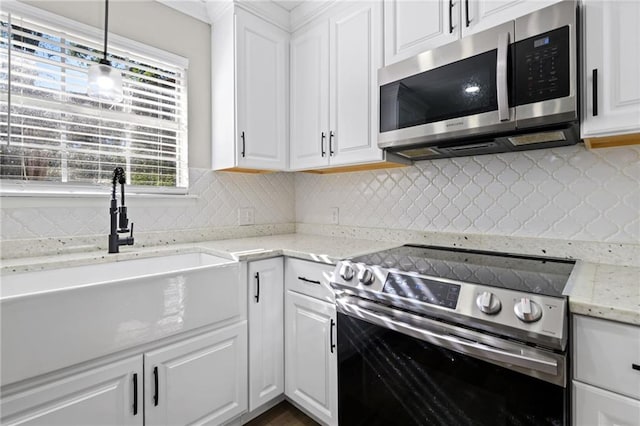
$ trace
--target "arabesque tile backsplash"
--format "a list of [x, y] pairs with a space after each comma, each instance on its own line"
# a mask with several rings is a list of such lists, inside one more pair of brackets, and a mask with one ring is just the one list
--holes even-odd
[[484, 234], [640, 244], [640, 147], [588, 150], [582, 145], [562, 148], [418, 162], [412, 167], [332, 175], [296, 174], [296, 220], [300, 223], [330, 223], [330, 207], [339, 207], [339, 225], [457, 233]]
[[[330, 207], [339, 207], [339, 225], [359, 227], [417, 230], [421, 231], [551, 238], [571, 240], [640, 244], [640, 147], [606, 149], [590, 151], [580, 145], [572, 147], [420, 162], [413, 166], [395, 169], [326, 175], [299, 173], [246, 174], [213, 172], [194, 168], [190, 171], [191, 199], [129, 199], [129, 218], [136, 223], [136, 232], [174, 231], [237, 226], [237, 208], [254, 207], [256, 225], [292, 223], [327, 224], [331, 222]], [[63, 200], [50, 204], [32, 200], [3, 202], [1, 210], [1, 240], [11, 240], [108, 234], [108, 197], [104, 200], [78, 198], [69, 203]]]
[[[155, 199], [127, 198], [129, 218], [135, 224], [135, 232], [171, 231], [234, 226], [238, 225], [238, 208], [254, 207], [256, 225], [288, 223], [294, 222], [294, 175], [286, 173], [257, 174], [219, 173], [203, 169], [190, 169], [190, 185], [189, 194], [194, 198], [180, 199], [163, 198]], [[107, 235], [109, 231], [109, 197], [105, 195], [104, 200], [78, 198], [71, 202], [50, 200], [46, 205], [34, 205], [33, 200], [13, 200], [9, 208], [3, 203], [1, 210], [1, 236], [2, 240], [54, 237], [67, 237], [102, 234]]]

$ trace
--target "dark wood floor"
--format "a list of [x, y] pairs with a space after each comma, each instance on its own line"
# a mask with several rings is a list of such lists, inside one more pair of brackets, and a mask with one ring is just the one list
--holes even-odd
[[288, 402], [284, 401], [248, 423], [244, 426], [315, 426], [319, 424], [313, 420]]

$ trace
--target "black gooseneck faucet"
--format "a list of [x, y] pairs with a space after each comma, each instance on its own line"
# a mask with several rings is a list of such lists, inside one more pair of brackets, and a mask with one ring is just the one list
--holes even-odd
[[[126, 182], [125, 170], [121, 167], [115, 167], [112, 182], [112, 193], [110, 211], [110, 216], [109, 253], [118, 253], [121, 245], [134, 245], [133, 228], [132, 222], [130, 231], [128, 227], [127, 209], [125, 205], [125, 191], [124, 186]], [[117, 182], [121, 185], [121, 205], [117, 208], [116, 189]], [[117, 234], [130, 232], [130, 236], [122, 238]]]

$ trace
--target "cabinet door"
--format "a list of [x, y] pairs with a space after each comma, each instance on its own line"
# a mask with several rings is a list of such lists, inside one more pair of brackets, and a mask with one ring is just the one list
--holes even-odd
[[381, 2], [372, 3], [359, 3], [330, 19], [330, 138], [329, 148], [330, 164], [337, 166], [383, 160], [382, 151], [377, 147], [378, 125], [378, 101], [377, 70], [382, 66], [382, 23]]
[[[585, 1], [583, 10], [585, 23], [584, 39], [585, 43], [584, 49], [585, 55], [583, 109], [582, 134], [583, 138], [640, 132], [640, 38], [640, 1]], [[598, 99], [593, 99], [596, 92]]]
[[249, 263], [249, 351], [249, 411], [252, 411], [267, 402], [280, 395], [284, 392], [284, 296], [283, 257], [262, 260]]
[[148, 353], [144, 355], [145, 375], [145, 425], [183, 425], [195, 423], [201, 424], [219, 424], [238, 415], [247, 409], [247, 353], [246, 320], [235, 325], [198, 336]]
[[640, 422], [640, 401], [626, 397], [578, 382], [573, 381], [573, 424], [576, 426], [610, 426], [614, 425], [619, 426], [637, 426]]
[[335, 327], [336, 315], [335, 306], [291, 291], [287, 291], [285, 306], [285, 369], [286, 384], [285, 393], [289, 398], [329, 425], [337, 425], [337, 350], [334, 345], [336, 334]]
[[463, 36], [482, 31], [548, 6], [562, 0], [460, 0], [462, 8], [462, 16], [461, 23]]
[[329, 107], [328, 101], [329, 91], [329, 38], [328, 23], [324, 23], [296, 32], [291, 41], [291, 133], [290, 137], [291, 145], [291, 170], [297, 170], [324, 166], [328, 165], [329, 157], [328, 151], [329, 135], [329, 125], [328, 121]]
[[458, 39], [460, 32], [459, 18], [460, 14], [460, 1], [448, 0], [425, 1], [421, 0], [384, 0], [384, 41], [385, 65], [391, 64]]
[[288, 116], [287, 106], [288, 96], [288, 70], [289, 58], [288, 33], [239, 8], [236, 15], [237, 105], [237, 156], [239, 167], [282, 170], [286, 168], [288, 146], [287, 142]]
[[143, 425], [142, 356], [140, 355], [74, 375], [12, 395], [3, 395], [1, 405], [2, 425], [59, 425], [63, 426], [74, 425], [82, 426], [93, 425]]

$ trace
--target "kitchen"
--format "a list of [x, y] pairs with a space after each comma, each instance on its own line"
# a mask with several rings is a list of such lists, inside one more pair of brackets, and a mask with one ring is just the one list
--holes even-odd
[[[101, 175], [101, 187], [23, 179], [2, 181], [2, 423], [88, 424], [101, 412], [106, 424], [243, 424], [285, 399], [322, 424], [356, 424], [341, 397], [348, 395], [353, 408], [376, 398], [353, 399], [354, 382], [372, 380], [368, 375], [347, 383], [340, 359], [346, 347], [344, 314], [371, 303], [348, 304], [349, 283], [373, 280], [372, 288], [403, 267], [365, 258], [372, 252], [416, 260], [414, 254], [398, 256], [399, 247], [408, 244], [472, 250], [452, 252], [453, 264], [478, 269], [476, 285], [485, 273], [498, 273], [505, 264], [559, 280], [561, 288], [551, 297], [564, 312], [559, 341], [539, 345], [559, 378], [546, 381], [523, 374], [517, 361], [481, 364], [503, 377], [517, 377], [508, 386], [538, 384], [550, 396], [541, 405], [559, 407], [556, 424], [640, 424], [640, 284], [640, 149], [637, 145], [640, 120], [638, 73], [638, 29], [631, 23], [640, 12], [636, 2], [580, 4], [580, 70], [580, 130], [584, 144], [409, 162], [395, 150], [378, 149], [379, 69], [514, 20], [556, 2], [487, 2], [470, 0], [421, 2], [111, 2], [108, 29], [114, 48], [138, 51], [135, 64], [154, 58], [173, 61], [170, 83], [187, 90], [188, 122], [174, 128], [176, 135], [188, 134], [188, 153], [171, 187], [142, 189], [128, 181], [126, 204], [133, 246], [123, 245], [117, 254], [107, 254], [111, 168]], [[100, 43], [105, 28], [103, 2], [3, 2], [1, 9], [30, 22], [45, 22], [93, 36]], [[487, 318], [510, 316], [517, 326], [498, 332], [510, 340], [504, 348], [521, 338], [512, 308], [502, 296], [502, 310], [470, 325], [475, 329]], [[436, 410], [437, 421], [415, 420], [415, 424], [488, 424], [479, 418], [447, 417]], [[468, 305], [492, 309], [497, 299], [475, 289]], [[478, 400], [474, 404], [512, 415], [501, 394], [492, 401]], [[484, 251], [521, 255], [494, 264]], [[214, 288], [200, 284], [200, 275], [217, 274]], [[431, 394], [451, 402], [444, 385]], [[457, 362], [478, 364], [476, 352]], [[496, 424], [514, 424], [496, 413]], [[465, 333], [456, 344], [466, 341], [480, 342]], [[474, 386], [460, 392], [472, 400]], [[368, 276], [366, 265], [373, 265], [374, 276]], [[573, 270], [561, 272], [569, 260]]]

